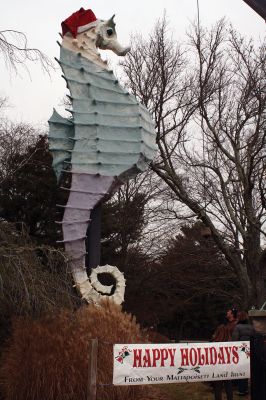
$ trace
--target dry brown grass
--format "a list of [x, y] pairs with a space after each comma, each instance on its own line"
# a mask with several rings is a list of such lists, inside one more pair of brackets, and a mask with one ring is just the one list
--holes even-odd
[[99, 338], [98, 358], [97, 400], [147, 399], [154, 398], [154, 392], [146, 387], [136, 386], [128, 387], [102, 386], [111, 384], [112, 380], [113, 356], [113, 343], [141, 343], [143, 340], [140, 329], [136, 323], [135, 318], [128, 314], [122, 312], [120, 307], [106, 301], [101, 307], [92, 305], [84, 306], [76, 312], [64, 311], [57, 315], [37, 320], [21, 318], [15, 321], [12, 336], [4, 353], [0, 376], [3, 389], [7, 400], [35, 400], [39, 399], [52, 400], [87, 400], [88, 368], [88, 343], [90, 338]]
[[79, 300], [73, 288], [72, 277], [68, 270], [66, 258], [63, 252], [58, 249], [47, 246], [37, 246], [30, 238], [22, 225], [22, 229], [19, 233], [13, 225], [2, 220], [0, 223], [0, 343], [9, 333], [10, 320], [15, 316], [21, 316], [38, 317], [43, 314], [49, 312], [51, 313], [62, 307], [67, 308], [74, 308], [79, 304]]

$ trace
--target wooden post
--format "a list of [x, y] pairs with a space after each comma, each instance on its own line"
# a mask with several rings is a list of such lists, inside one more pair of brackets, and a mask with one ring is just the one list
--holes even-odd
[[265, 359], [266, 353], [265, 336], [259, 335], [250, 338], [251, 364], [251, 400], [265, 400], [266, 396], [266, 364]]
[[87, 400], [96, 400], [97, 386], [97, 368], [98, 346], [98, 339], [90, 339], [89, 341], [88, 362], [88, 381], [87, 396]]

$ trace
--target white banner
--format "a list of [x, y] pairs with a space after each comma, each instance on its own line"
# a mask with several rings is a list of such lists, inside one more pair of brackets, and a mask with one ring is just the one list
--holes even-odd
[[250, 377], [250, 341], [243, 342], [198, 343], [176, 344], [114, 344], [114, 358], [113, 381], [113, 385], [132, 385], [155, 384], [185, 382], [212, 381], [222, 380], [243, 379]]

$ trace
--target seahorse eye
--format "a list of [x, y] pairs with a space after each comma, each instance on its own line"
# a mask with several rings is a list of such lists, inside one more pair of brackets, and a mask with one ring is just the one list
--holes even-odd
[[106, 32], [108, 36], [112, 36], [113, 32], [113, 29], [112, 28], [108, 28]]

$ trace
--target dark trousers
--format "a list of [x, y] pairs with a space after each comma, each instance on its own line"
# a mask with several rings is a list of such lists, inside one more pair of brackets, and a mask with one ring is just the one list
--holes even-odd
[[247, 393], [248, 391], [248, 379], [240, 379], [242, 380], [238, 380], [238, 389], [239, 393]]
[[227, 380], [225, 381], [217, 381], [213, 382], [213, 384], [215, 400], [222, 400], [222, 391], [224, 387], [226, 394], [226, 396], [227, 400], [233, 400], [233, 394], [232, 383], [229, 379], [227, 382]]

